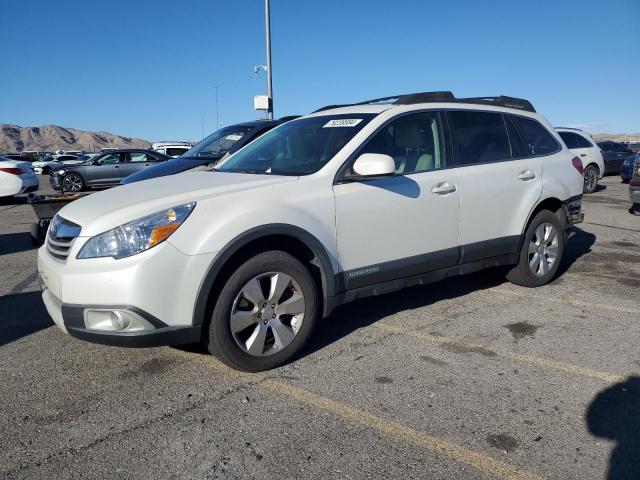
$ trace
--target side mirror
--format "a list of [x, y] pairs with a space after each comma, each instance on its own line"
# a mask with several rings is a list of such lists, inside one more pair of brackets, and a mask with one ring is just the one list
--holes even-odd
[[366, 153], [359, 156], [353, 165], [353, 170], [358, 176], [365, 177], [394, 176], [396, 167], [395, 162], [391, 156], [383, 154], [370, 153]]

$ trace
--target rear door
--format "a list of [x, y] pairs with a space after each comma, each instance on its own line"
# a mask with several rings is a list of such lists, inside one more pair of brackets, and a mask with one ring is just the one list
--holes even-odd
[[461, 263], [471, 262], [502, 255], [513, 254], [517, 251], [524, 223], [542, 193], [541, 159], [530, 155], [520, 131], [510, 116], [497, 112], [457, 110], [448, 112], [448, 117], [460, 180], [460, 227]]
[[607, 173], [617, 174], [621, 171], [622, 164], [627, 157], [630, 153], [628, 149], [623, 145], [612, 141], [612, 150], [613, 152], [612, 159], [607, 166], [606, 164]]
[[93, 164], [89, 165], [84, 169], [85, 179], [87, 184], [96, 186], [105, 185], [110, 185], [119, 183], [120, 179], [121, 158], [122, 154], [119, 152], [115, 152], [111, 153], [108, 153], [97, 158]]

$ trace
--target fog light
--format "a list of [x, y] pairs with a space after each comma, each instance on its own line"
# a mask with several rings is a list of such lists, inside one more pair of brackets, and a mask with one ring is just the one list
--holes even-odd
[[128, 332], [152, 330], [155, 328], [149, 322], [136, 313], [129, 310], [119, 309], [84, 309], [84, 318], [85, 326], [88, 330], [122, 332]]

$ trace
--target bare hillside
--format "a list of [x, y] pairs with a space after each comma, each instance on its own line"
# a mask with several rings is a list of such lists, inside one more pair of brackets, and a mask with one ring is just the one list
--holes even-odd
[[640, 142], [640, 133], [620, 134], [610, 134], [602, 133], [600, 134], [594, 134], [593, 138], [598, 141], [603, 140], [609, 140], [617, 142]]
[[23, 127], [7, 124], [0, 124], [0, 152], [20, 152], [24, 150], [49, 151], [62, 150], [75, 150], [96, 151], [102, 148], [150, 148], [150, 143], [145, 140], [126, 137], [105, 132], [97, 132], [83, 131], [52, 125], [47, 125], [36, 127]]

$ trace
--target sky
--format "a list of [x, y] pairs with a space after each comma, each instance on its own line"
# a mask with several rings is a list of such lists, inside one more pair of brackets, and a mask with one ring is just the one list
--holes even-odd
[[[275, 116], [309, 113], [321, 106], [413, 92], [451, 90], [457, 96], [509, 95], [529, 99], [554, 125], [582, 127], [592, 132], [623, 133], [640, 132], [640, 0], [480, 0], [322, 0], [271, 0], [271, 18], [274, 103]], [[264, 0], [152, 0], [0, 0], [0, 122], [28, 126], [52, 124], [84, 130], [103, 131], [150, 140], [197, 140], [216, 129], [216, 87], [218, 94], [218, 123], [226, 125], [262, 117], [253, 107], [253, 95], [266, 93], [265, 75], [254, 78], [253, 66], [265, 63]]]

